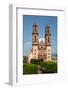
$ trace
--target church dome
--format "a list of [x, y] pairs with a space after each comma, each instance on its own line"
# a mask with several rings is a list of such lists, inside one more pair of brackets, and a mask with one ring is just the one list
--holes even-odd
[[34, 25], [33, 23], [33, 27], [37, 27], [39, 26], [35, 23]]

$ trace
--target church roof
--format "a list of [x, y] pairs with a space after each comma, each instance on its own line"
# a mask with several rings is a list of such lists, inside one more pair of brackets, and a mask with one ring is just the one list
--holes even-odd
[[43, 40], [39, 42], [39, 46], [43, 46], [44, 47], [45, 46], [45, 42]]
[[33, 23], [33, 27], [37, 27], [39, 26], [35, 23], [34, 25]]
[[48, 29], [51, 27], [47, 24], [45, 28], [45, 29], [49, 28]]

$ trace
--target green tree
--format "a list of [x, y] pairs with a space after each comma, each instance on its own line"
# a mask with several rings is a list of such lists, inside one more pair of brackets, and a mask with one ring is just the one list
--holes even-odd
[[33, 64], [23, 64], [23, 74], [37, 74], [38, 72], [38, 70], [37, 65]]
[[57, 64], [58, 63], [54, 62], [50, 61], [52, 62], [45, 62], [41, 63], [41, 67], [46, 69], [46, 73], [57, 73]]
[[43, 59], [31, 59], [30, 63], [32, 64], [41, 65], [39, 64], [43, 62]]

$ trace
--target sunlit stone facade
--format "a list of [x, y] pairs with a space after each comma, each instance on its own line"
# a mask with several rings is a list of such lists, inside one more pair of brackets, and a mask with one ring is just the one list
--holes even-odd
[[41, 39], [41, 41], [39, 37], [38, 26], [37, 24], [34, 24], [32, 28], [33, 28], [32, 35], [32, 48], [28, 57], [28, 59], [29, 63], [32, 58], [35, 59], [43, 59], [45, 62], [45, 60], [50, 61], [51, 59], [51, 35], [50, 28], [47, 24], [45, 28], [44, 26], [45, 30], [44, 37], [43, 36], [44, 40]]

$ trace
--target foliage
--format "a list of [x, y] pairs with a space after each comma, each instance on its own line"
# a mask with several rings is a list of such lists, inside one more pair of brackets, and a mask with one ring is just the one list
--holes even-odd
[[37, 65], [33, 64], [23, 64], [23, 74], [37, 74], [38, 72], [38, 70]]
[[[40, 59], [31, 59], [31, 60], [30, 64], [23, 64], [23, 74], [38, 74], [38, 71], [40, 68], [41, 72], [42, 73], [57, 73], [57, 62], [52, 61], [54, 60], [50, 61], [45, 61], [45, 62]], [[39, 67], [38, 68], [38, 66], [39, 66]]]
[[41, 67], [46, 69], [46, 73], [57, 73], [57, 64], [58, 63], [54, 62], [50, 61], [52, 62], [45, 62], [41, 63]]
[[30, 63], [33, 64], [39, 65], [39, 64], [43, 62], [43, 59], [31, 59]]

